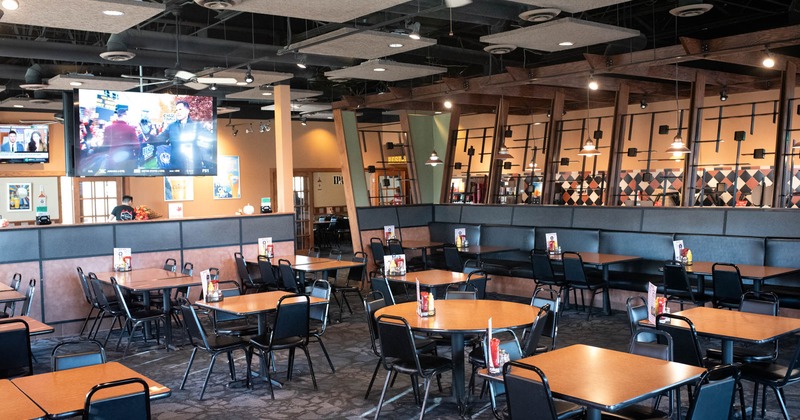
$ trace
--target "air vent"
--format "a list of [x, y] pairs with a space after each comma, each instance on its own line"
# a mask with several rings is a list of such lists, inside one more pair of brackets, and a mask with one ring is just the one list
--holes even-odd
[[129, 60], [135, 57], [136, 55], [135, 53], [126, 51], [108, 51], [100, 53], [100, 57], [108, 61], [120, 62]]
[[30, 83], [26, 84], [20, 84], [20, 88], [27, 90], [34, 91], [42, 90], [46, 89], [50, 86], [46, 84], [36, 83]]
[[227, 9], [236, 6], [244, 0], [194, 0], [199, 5], [210, 9], [219, 10]]
[[525, 21], [533, 23], [540, 23], [545, 22], [551, 20], [556, 17], [561, 13], [561, 10], [556, 8], [541, 8], [527, 11], [520, 14], [519, 18]]
[[495, 45], [490, 45], [484, 48], [484, 51], [488, 52], [488, 53], [496, 55], [500, 55], [509, 53], [513, 51], [517, 48], [515, 45], [507, 44], [497, 44]]
[[51, 101], [49, 99], [33, 98], [35, 99], [31, 99], [28, 101], [32, 104], [49, 104]]
[[713, 5], [709, 4], [699, 3], [694, 3], [690, 4], [686, 4], [672, 9], [668, 12], [677, 17], [693, 17], [701, 15], [707, 12], [713, 8]]

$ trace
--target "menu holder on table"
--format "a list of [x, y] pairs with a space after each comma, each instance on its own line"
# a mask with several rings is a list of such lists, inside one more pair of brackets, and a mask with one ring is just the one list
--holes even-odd
[[114, 258], [113, 263], [114, 271], [125, 272], [132, 270], [131, 259], [131, 248], [114, 248]]
[[417, 309], [416, 309], [418, 316], [423, 317], [430, 317], [435, 315], [434, 300], [433, 294], [428, 292], [421, 292], [419, 283], [418, 279], [419, 278], [415, 279], [416, 285], [416, 295]]

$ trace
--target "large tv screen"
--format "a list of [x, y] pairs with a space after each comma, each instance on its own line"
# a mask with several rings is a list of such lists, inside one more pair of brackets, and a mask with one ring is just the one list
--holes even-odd
[[45, 163], [49, 162], [49, 129], [48, 125], [36, 125], [11, 124], [7, 125], [0, 125], [0, 163]]
[[95, 90], [77, 90], [76, 113], [76, 145], [74, 154], [75, 176], [145, 176], [176, 175], [195, 176], [217, 175], [217, 135], [215, 97]]

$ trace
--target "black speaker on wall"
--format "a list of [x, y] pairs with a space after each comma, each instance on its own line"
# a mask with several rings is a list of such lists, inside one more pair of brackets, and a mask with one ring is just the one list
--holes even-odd
[[512, 168], [512, 163], [507, 161], [503, 163], [503, 168], [507, 170]]
[[458, 162], [457, 161], [454, 165], [454, 169], [459, 170], [462, 168], [462, 163]]
[[630, 157], [636, 157], [638, 153], [638, 152], [637, 148], [628, 148], [627, 151], [627, 156]]
[[746, 132], [744, 131], [735, 131], [734, 136], [734, 140], [737, 141], [743, 141], [745, 140]]
[[569, 158], [561, 158], [560, 161], [560, 165], [565, 166], [569, 165], [570, 161]]
[[755, 149], [753, 155], [754, 158], [757, 159], [764, 159], [765, 157], [765, 149], [761, 148], [759, 149]]
[[660, 125], [658, 128], [658, 133], [663, 135], [664, 134], [668, 134], [669, 132], [669, 126], [667, 125]]

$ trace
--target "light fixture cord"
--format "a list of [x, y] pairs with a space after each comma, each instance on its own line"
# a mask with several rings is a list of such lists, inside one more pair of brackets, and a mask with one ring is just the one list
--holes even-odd
[[[676, 60], [675, 65], [675, 87], [676, 109], [676, 119], [677, 131], [679, 137], [681, 133], [680, 113], [679, 98], [679, 83], [678, 79], [679, 75], [678, 67], [678, 63]], [[678, 19], [679, 18], [675, 17], [675, 29], [676, 43], [680, 42], [679, 41], [678, 34]]]

